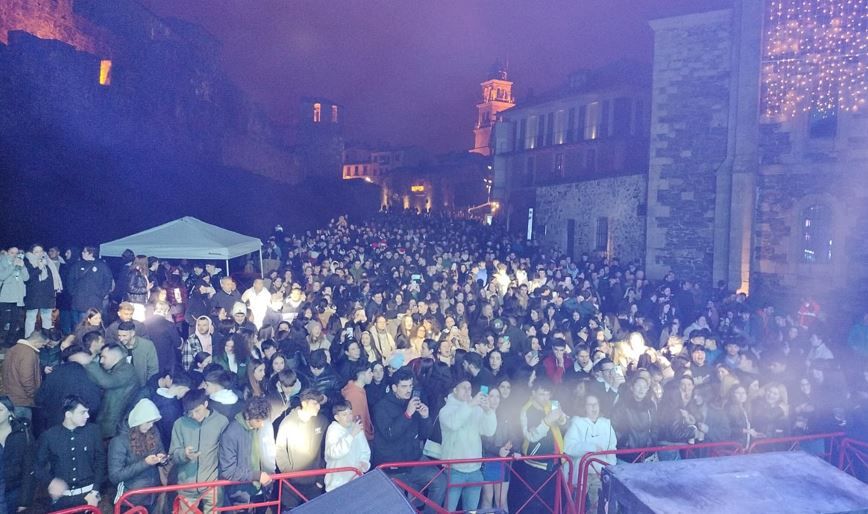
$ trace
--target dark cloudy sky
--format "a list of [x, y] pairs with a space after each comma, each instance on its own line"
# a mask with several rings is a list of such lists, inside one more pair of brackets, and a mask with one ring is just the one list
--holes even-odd
[[538, 93], [561, 85], [570, 70], [601, 65], [621, 57], [651, 62], [652, 34], [647, 21], [654, 18], [705, 11], [729, 6], [728, 0], [141, 0], [158, 15], [173, 16], [202, 25], [223, 43], [223, 61], [230, 77], [267, 109], [273, 119], [285, 123], [295, 117], [300, 96], [326, 96], [346, 106], [347, 137], [372, 143], [415, 144], [437, 151], [468, 149], [472, 144], [472, 130], [481, 82], [497, 57], [508, 60], [518, 102], [531, 88]]

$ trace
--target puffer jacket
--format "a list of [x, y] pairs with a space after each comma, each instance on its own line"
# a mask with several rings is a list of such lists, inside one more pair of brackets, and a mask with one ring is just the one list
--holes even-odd
[[[147, 487], [160, 486], [159, 466], [150, 465], [145, 462], [145, 456], [138, 456], [132, 451], [129, 430], [138, 430], [134, 428], [121, 431], [118, 435], [111, 439], [108, 450], [108, 474], [110, 481], [116, 485], [123, 482], [125, 491]], [[152, 505], [154, 501], [153, 495], [132, 497], [131, 501], [136, 505]], [[157, 445], [152, 454], [166, 453], [161, 439], [157, 433], [156, 441]]]
[[616, 433], [619, 449], [628, 448], [632, 449], [649, 447], [653, 446], [657, 438], [656, 428], [657, 408], [648, 395], [641, 402], [637, 402], [630, 393], [620, 396], [613, 410], [612, 423]]
[[126, 276], [127, 280], [125, 300], [134, 303], [143, 304], [147, 303], [148, 295], [148, 280], [143, 274], [137, 270], [131, 270]]
[[24, 299], [26, 292], [26, 286], [25, 282], [29, 279], [29, 274], [25, 266], [16, 266], [13, 260], [8, 255], [0, 257], [0, 303], [14, 303], [20, 307], [24, 307]]
[[18, 498], [18, 506], [10, 507], [29, 507], [33, 500], [35, 481], [34, 469], [35, 441], [26, 421], [19, 421], [15, 420], [12, 424], [12, 431], [7, 438], [4, 452], [2, 456], [3, 464], [3, 474], [6, 490], [20, 489], [20, 494]]
[[54, 272], [50, 266], [46, 266], [47, 277], [43, 280], [40, 280], [40, 270], [32, 266], [29, 260], [25, 258], [25, 265], [29, 276], [26, 282], [25, 306], [28, 310], [37, 309], [53, 309], [56, 305], [56, 294], [53, 274]]

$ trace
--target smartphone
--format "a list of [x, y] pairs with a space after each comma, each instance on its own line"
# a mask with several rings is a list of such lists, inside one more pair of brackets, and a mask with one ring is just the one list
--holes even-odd
[[560, 408], [559, 401], [557, 400], [552, 400], [551, 403], [551, 409], [554, 410], [559, 410]]
[[482, 393], [484, 395], [488, 395], [489, 393], [489, 387], [485, 385], [481, 385], [483, 386], [480, 386], [480, 393]]
[[411, 276], [411, 280], [417, 282], [421, 281], [421, 274], [414, 274]]
[[412, 393], [412, 399], [417, 400], [419, 400], [421, 396], [421, 391], [417, 389], [414, 389]]

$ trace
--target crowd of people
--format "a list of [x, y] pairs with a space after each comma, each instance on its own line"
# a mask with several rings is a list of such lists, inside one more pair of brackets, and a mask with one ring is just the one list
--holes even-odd
[[[275, 499], [275, 473], [334, 468], [368, 469], [395, 462], [522, 456], [512, 462], [458, 463], [442, 474], [437, 466], [381, 467], [387, 474], [423, 491], [431, 502], [449, 509], [497, 508], [505, 512], [529, 501], [526, 512], [548, 511], [533, 491], [563, 464], [547, 455], [565, 454], [575, 459], [594, 451], [724, 441], [747, 445], [758, 439], [840, 430], [861, 438], [868, 423], [868, 314], [846, 331], [829, 325], [827, 311], [807, 296], [793, 313], [719, 285], [713, 289], [669, 274], [659, 281], [648, 281], [640, 264], [587, 255], [574, 259], [512, 237], [497, 227], [445, 216], [385, 212], [357, 224], [341, 218], [316, 231], [291, 235], [278, 226], [263, 248], [263, 269], [246, 284], [210, 262], [167, 261], [128, 252], [113, 270], [92, 247], [62, 251], [33, 244], [26, 253], [13, 246], [0, 254], [0, 334], [6, 344], [0, 410], [1, 512], [25, 512], [38, 496], [48, 497], [52, 509], [99, 503], [101, 494], [119, 496], [144, 487], [229, 480], [240, 484], [209, 492], [195, 487], [177, 494], [209, 513], [214, 507]], [[346, 484], [358, 475], [351, 470], [283, 482], [282, 511], [300, 503], [289, 484], [309, 499]], [[130, 502], [163, 513], [173, 499], [164, 495], [132, 495]], [[588, 503], [597, 502], [599, 467], [590, 470]], [[549, 480], [540, 497], [551, 498], [555, 484]], [[658, 452], [649, 458], [671, 459], [678, 453]]]

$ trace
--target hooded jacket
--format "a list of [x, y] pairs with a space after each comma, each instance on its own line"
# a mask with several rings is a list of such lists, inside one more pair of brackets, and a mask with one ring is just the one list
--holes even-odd
[[228, 420], [235, 419], [236, 415], [242, 411], [244, 407], [243, 403], [235, 392], [229, 389], [223, 389], [209, 396], [209, 406], [215, 411], [225, 416]]
[[[176, 466], [178, 477], [176, 481], [180, 484], [212, 481], [217, 480], [219, 460], [219, 440], [228, 425], [228, 419], [218, 412], [211, 411], [207, 417], [200, 423], [186, 415], [178, 419], [173, 427], [169, 453]], [[198, 458], [194, 460], [187, 459], [185, 450], [188, 446], [199, 452]]]
[[[326, 435], [325, 450], [326, 468], [354, 467], [358, 469], [361, 462], [367, 463], [370, 468], [371, 451], [363, 430], [356, 434], [341, 425], [336, 420], [329, 425]], [[352, 472], [328, 473], [325, 478], [325, 491], [330, 491], [354, 479], [356, 475]], [[366, 472], [365, 468], [359, 471]]]
[[[137, 428], [127, 429], [121, 431], [110, 441], [108, 449], [108, 476], [112, 483], [117, 484], [123, 482], [125, 491], [161, 485], [159, 467], [155, 465], [150, 465], [145, 462], [145, 456], [135, 455], [131, 447], [130, 430], [137, 430]], [[153, 495], [133, 497], [132, 502], [136, 505], [152, 505], [154, 499]], [[157, 445], [152, 454], [166, 453], [160, 438], [156, 438]]]
[[113, 437], [117, 432], [118, 426], [126, 410], [127, 405], [135, 392], [140, 386], [136, 377], [136, 372], [132, 364], [122, 358], [111, 370], [105, 371], [97, 362], [92, 362], [86, 368], [91, 379], [104, 390], [104, 394], [100, 409], [96, 417], [103, 439]]
[[[445, 460], [452, 459], [482, 458], [482, 443], [481, 436], [493, 436], [497, 427], [497, 420], [494, 411], [484, 411], [482, 407], [456, 399], [453, 393], [446, 397], [446, 403], [440, 412], [438, 418], [441, 426], [442, 438], [442, 449], [441, 458]], [[453, 469], [467, 474], [481, 469], [481, 463], [468, 463], [464, 464], [454, 464]]]
[[13, 260], [8, 255], [0, 257], [0, 303], [13, 303], [20, 307], [24, 305], [24, 299], [26, 291], [26, 286], [25, 282], [29, 279], [29, 273], [25, 266], [16, 266]]

